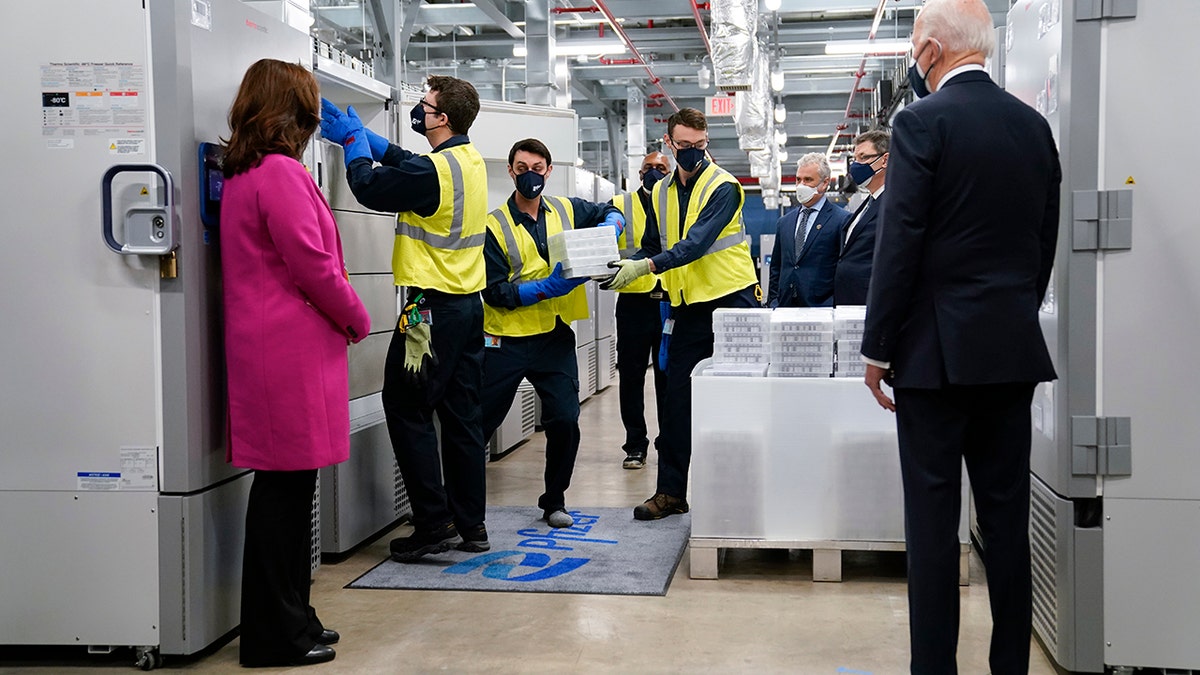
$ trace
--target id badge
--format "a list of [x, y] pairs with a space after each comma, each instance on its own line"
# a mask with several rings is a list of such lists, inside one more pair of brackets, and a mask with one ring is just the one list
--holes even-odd
[[498, 349], [501, 345], [501, 338], [502, 337], [488, 334], [484, 334], [484, 347], [487, 348]]
[[422, 322], [432, 326], [433, 324], [432, 317], [432, 313], [430, 309], [419, 310]]
[[664, 321], [662, 333], [665, 335], [670, 335], [672, 334], [675, 321], [674, 319], [668, 319]]

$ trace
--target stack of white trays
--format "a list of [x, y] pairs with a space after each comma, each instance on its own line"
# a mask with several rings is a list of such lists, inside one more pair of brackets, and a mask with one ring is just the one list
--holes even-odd
[[834, 309], [834, 329], [837, 341], [836, 354], [836, 377], [864, 377], [866, 365], [861, 359], [861, 349], [865, 326], [866, 306], [839, 306]]
[[617, 245], [615, 227], [608, 225], [604, 225], [591, 228], [571, 229], [552, 235], [547, 239], [551, 268], [561, 262], [565, 278], [592, 277], [609, 277], [616, 271], [609, 267], [609, 263], [618, 260], [620, 256]]
[[713, 314], [714, 347], [712, 375], [737, 376], [762, 376], [766, 374], [770, 357], [769, 330], [772, 311], [768, 309], [716, 309]]
[[834, 367], [833, 311], [829, 308], [781, 308], [774, 311], [770, 325], [770, 367], [767, 375], [775, 377], [831, 377]]

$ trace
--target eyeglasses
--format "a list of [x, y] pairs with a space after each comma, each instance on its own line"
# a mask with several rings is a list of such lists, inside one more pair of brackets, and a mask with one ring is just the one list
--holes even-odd
[[709, 142], [707, 139], [703, 141], [695, 143], [683, 142], [679, 142], [672, 139], [671, 140], [672, 145], [681, 150], [685, 150], [693, 148], [701, 150], [705, 150]]
[[877, 153], [873, 155], [856, 156], [852, 156], [852, 161], [859, 163], [866, 164], [870, 164], [877, 160], [878, 158], [882, 157], [884, 153]]
[[442, 111], [436, 106], [422, 99], [419, 104], [425, 109], [426, 114], [435, 114], [442, 114]]

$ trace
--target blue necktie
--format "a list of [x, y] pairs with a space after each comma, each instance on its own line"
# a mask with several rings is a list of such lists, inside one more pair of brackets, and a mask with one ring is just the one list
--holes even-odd
[[795, 240], [794, 258], [798, 260], [802, 251], [804, 243], [807, 237], [809, 230], [808, 223], [815, 209], [804, 207], [802, 211], [796, 233]]

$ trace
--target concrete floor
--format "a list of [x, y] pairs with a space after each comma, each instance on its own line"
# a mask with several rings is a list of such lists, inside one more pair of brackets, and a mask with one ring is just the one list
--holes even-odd
[[[869, 673], [875, 675], [907, 672], [907, 606], [903, 553], [845, 554], [843, 583], [812, 583], [811, 552], [738, 549], [727, 554], [718, 580], [690, 580], [686, 552], [665, 598], [550, 594], [348, 590], [342, 587], [386, 557], [389, 538], [409, 533], [404, 525], [337, 564], [324, 564], [315, 577], [312, 600], [326, 626], [342, 632], [335, 662], [295, 671], [313, 672], [380, 673]], [[621, 469], [623, 434], [615, 385], [582, 405], [582, 443], [567, 506], [632, 507], [653, 494], [655, 468], [632, 471]], [[507, 457], [488, 466], [489, 504], [533, 506], [540, 491], [545, 439], [540, 432]], [[990, 620], [984, 571], [974, 557], [970, 585], [963, 588], [959, 656], [961, 673], [986, 673]], [[128, 654], [96, 658], [25, 650], [0, 652], [0, 673], [61, 672], [100, 668], [129, 668]], [[211, 672], [239, 672], [237, 639], [197, 659], [168, 659], [167, 668]], [[1055, 673], [1036, 641], [1032, 649], [1031, 674]]]

